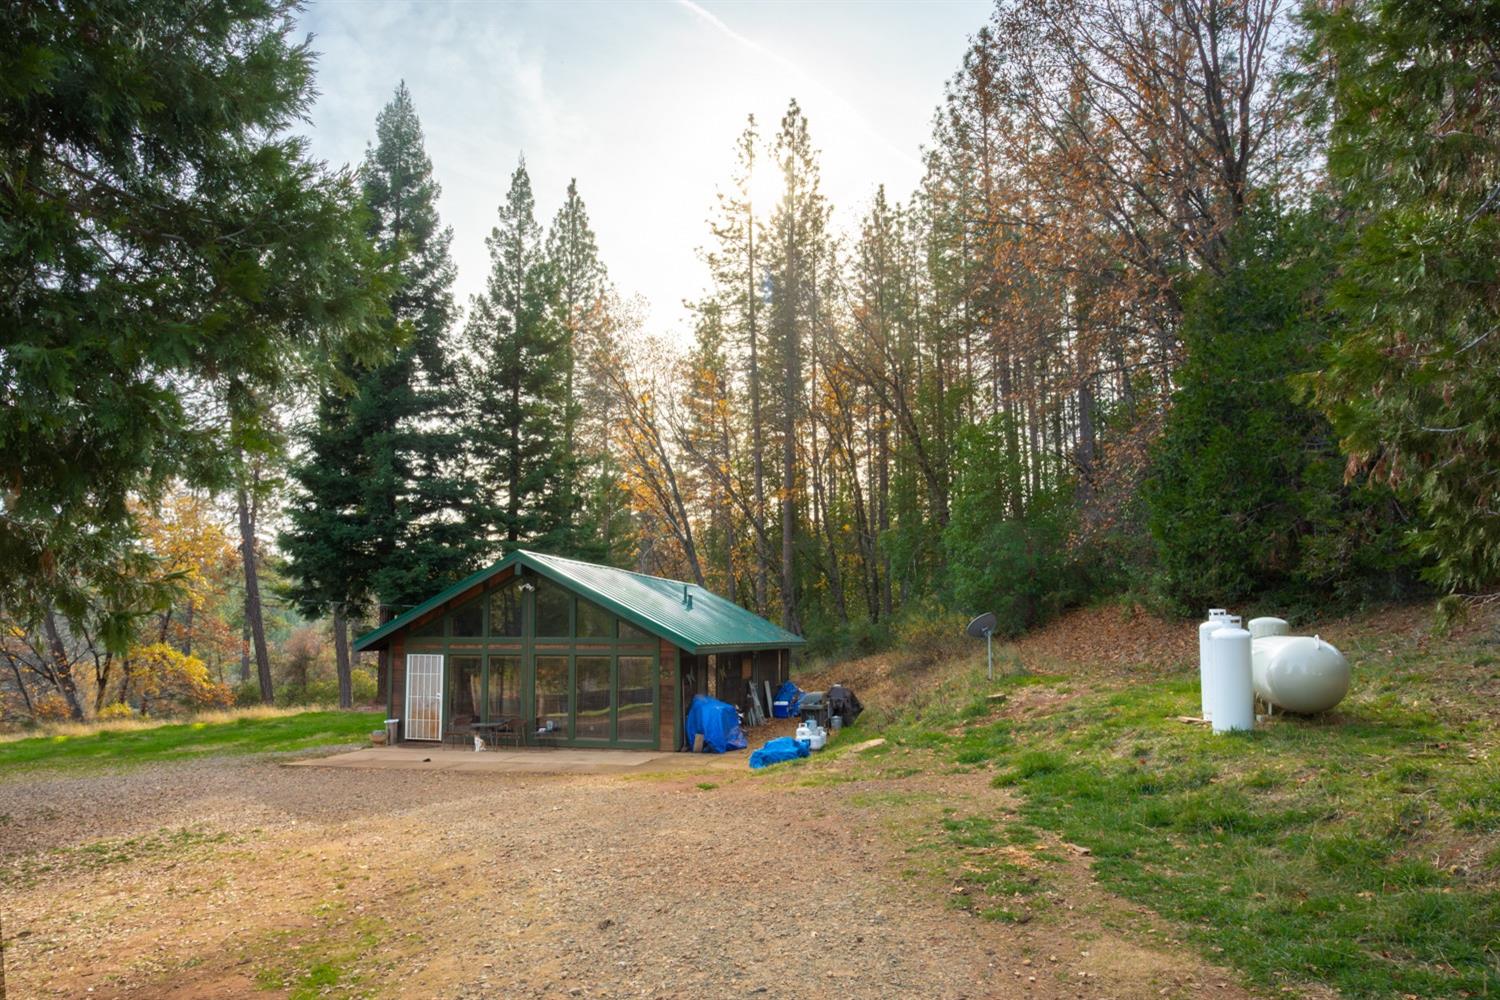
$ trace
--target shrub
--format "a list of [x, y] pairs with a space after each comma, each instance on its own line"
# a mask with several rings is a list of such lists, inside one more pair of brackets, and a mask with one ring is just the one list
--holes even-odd
[[133, 718], [136, 714], [134, 708], [127, 703], [121, 702], [115, 702], [101, 708], [95, 717], [100, 721], [116, 720]]
[[54, 693], [47, 693], [33, 700], [33, 716], [37, 722], [60, 721], [71, 718], [71, 713], [67, 702], [61, 695]]
[[1329, 421], [1299, 399], [1294, 384], [1297, 374], [1317, 367], [1324, 322], [1317, 301], [1325, 272], [1320, 256], [1324, 238], [1295, 217], [1276, 219], [1261, 213], [1246, 217], [1236, 234], [1231, 268], [1221, 277], [1199, 279], [1188, 291], [1181, 335], [1187, 355], [1176, 376], [1177, 389], [1142, 492], [1159, 566], [1157, 585], [1173, 610], [1186, 611], [1265, 595], [1287, 604], [1310, 594], [1321, 602], [1397, 596], [1411, 577], [1411, 557], [1400, 545], [1400, 513], [1389, 490], [1358, 479], [1347, 482], [1345, 464]]
[[971, 642], [963, 632], [969, 619], [964, 613], [944, 608], [935, 598], [930, 598], [913, 603], [903, 610], [894, 627], [895, 644], [900, 653], [899, 667], [909, 670], [924, 669], [942, 661], [963, 654]]

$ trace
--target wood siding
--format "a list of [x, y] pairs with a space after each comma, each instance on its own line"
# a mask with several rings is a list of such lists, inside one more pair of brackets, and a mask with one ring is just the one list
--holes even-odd
[[[390, 699], [387, 707], [388, 711], [387, 718], [403, 718], [406, 694], [405, 657], [405, 643], [400, 635], [393, 638], [390, 648]], [[403, 719], [402, 734], [404, 738], [404, 719]]]
[[677, 697], [679, 678], [679, 650], [667, 640], [661, 640], [659, 651], [659, 736], [658, 749], [665, 751], [675, 751], [679, 746], [683, 709], [678, 706]]

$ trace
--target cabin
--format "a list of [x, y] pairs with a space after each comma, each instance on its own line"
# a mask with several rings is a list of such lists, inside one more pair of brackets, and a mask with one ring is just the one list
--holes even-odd
[[404, 741], [470, 740], [475, 734], [494, 742], [532, 745], [682, 750], [685, 715], [694, 694], [707, 694], [746, 708], [752, 684], [764, 706], [766, 684], [773, 690], [789, 677], [792, 654], [804, 640], [698, 585], [520, 549], [359, 638], [355, 651], [381, 651], [381, 689], [386, 693], [388, 718], [399, 718]]

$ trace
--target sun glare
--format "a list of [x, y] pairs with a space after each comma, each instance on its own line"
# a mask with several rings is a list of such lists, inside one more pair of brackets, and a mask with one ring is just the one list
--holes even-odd
[[781, 172], [777, 170], [774, 163], [764, 159], [757, 163], [752, 175], [749, 187], [754, 213], [758, 218], [768, 218], [779, 202], [784, 191], [784, 184]]

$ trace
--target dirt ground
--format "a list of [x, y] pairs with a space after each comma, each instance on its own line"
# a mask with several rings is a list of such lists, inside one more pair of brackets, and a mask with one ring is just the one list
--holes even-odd
[[1008, 801], [976, 775], [841, 775], [838, 764], [751, 777], [748, 771], [581, 776], [386, 772], [287, 766], [262, 758], [206, 761], [84, 777], [14, 776], [0, 780], [0, 903], [10, 997], [240, 997], [246, 995], [428, 997], [1076, 997], [1245, 996], [1228, 973], [1203, 964], [1148, 913], [1110, 897], [1091, 883], [1087, 859], [1073, 856], [1050, 871], [1045, 903], [1025, 924], [993, 923], [953, 906], [963, 878], [946, 855], [927, 850], [940, 818], [1003, 811]]

